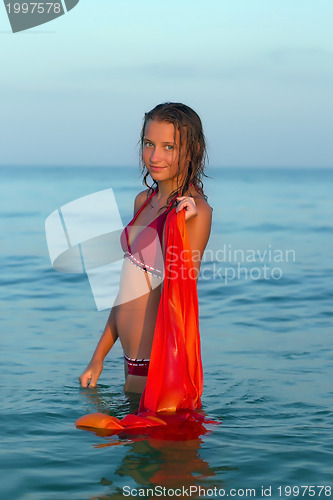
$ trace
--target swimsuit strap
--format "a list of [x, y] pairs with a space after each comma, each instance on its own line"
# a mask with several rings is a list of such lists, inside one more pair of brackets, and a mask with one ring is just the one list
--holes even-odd
[[[143, 209], [157, 192], [158, 192], [158, 189], [154, 189], [153, 193], [152, 193], [140, 208], [133, 218], [130, 224], [131, 225], [132, 225], [140, 213]], [[169, 207], [176, 198], [178, 195], [177, 193], [170, 202], [167, 208], [164, 212], [157, 217], [157, 218], [161, 216]]]
[[202, 194], [199, 188], [192, 183], [191, 183], [189, 187], [193, 186], [195, 188], [198, 193]]

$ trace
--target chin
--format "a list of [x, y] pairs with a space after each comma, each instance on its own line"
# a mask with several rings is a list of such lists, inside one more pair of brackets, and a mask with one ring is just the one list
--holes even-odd
[[155, 181], [158, 182], [162, 182], [167, 181], [172, 182], [177, 176], [177, 174], [173, 174], [173, 176], [168, 169], [164, 169], [159, 172], [152, 172], [154, 171], [149, 172], [150, 177]]
[[169, 177], [169, 176], [166, 172], [161, 170], [160, 172], [153, 171], [149, 172], [150, 175], [152, 179], [163, 180], [168, 179]]

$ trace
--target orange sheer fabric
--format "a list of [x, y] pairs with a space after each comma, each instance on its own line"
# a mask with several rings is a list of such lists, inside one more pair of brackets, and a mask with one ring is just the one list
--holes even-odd
[[156, 412], [164, 411], [173, 412], [186, 409], [194, 410], [201, 407], [201, 399], [203, 381], [200, 345], [197, 290], [195, 276], [193, 276], [191, 251], [185, 221], [185, 209], [177, 213], [174, 208], [168, 215], [165, 226], [165, 275], [154, 335], [149, 371], [146, 387], [141, 399], [139, 411], [146, 409]]
[[123, 431], [164, 427], [166, 431], [178, 424], [189, 422], [201, 424], [210, 422], [201, 413], [194, 411], [201, 407], [201, 399], [203, 380], [200, 346], [198, 305], [196, 278], [192, 271], [193, 261], [185, 221], [185, 209], [177, 213], [175, 208], [168, 214], [165, 225], [165, 247], [164, 251], [165, 275], [154, 334], [147, 384], [141, 398], [138, 413], [125, 416], [122, 420], [100, 413], [86, 415], [76, 421], [76, 426], [105, 429], [118, 434]]

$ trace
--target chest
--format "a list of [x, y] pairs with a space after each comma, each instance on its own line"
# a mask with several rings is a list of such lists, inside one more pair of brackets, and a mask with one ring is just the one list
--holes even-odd
[[155, 230], [159, 233], [161, 228], [161, 224], [163, 224], [163, 218], [164, 212], [159, 211], [154, 208], [148, 207], [147, 208], [135, 216], [128, 228], [128, 242], [130, 247], [139, 235], [141, 233], [147, 229], [145, 228], [151, 228]]

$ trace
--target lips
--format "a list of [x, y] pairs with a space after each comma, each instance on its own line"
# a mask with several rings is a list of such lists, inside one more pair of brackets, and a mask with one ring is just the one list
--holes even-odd
[[151, 170], [155, 172], [158, 172], [164, 169], [165, 168], [167, 167], [161, 167], [151, 166], [149, 167], [150, 169]]

